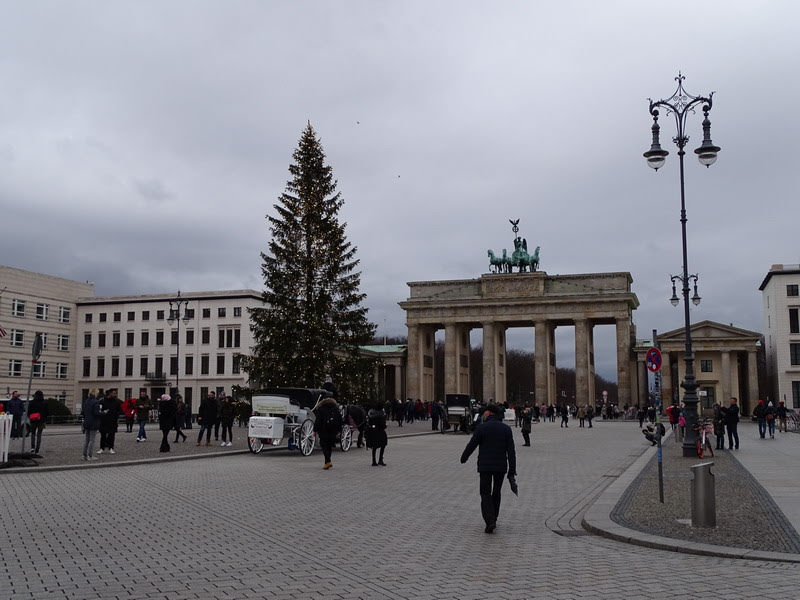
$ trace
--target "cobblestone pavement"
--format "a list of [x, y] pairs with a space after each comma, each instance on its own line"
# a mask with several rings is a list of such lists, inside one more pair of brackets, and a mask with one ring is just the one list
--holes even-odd
[[3, 560], [0, 564], [0, 598], [27, 599], [267, 598], [276, 600], [302, 598], [418, 599], [549, 598], [667, 599], [710, 596], [732, 600], [748, 598], [797, 599], [800, 580], [797, 565], [696, 556], [632, 546], [586, 534], [578, 525], [586, 504], [646, 448], [636, 427], [598, 421], [593, 429], [536, 424], [532, 449], [518, 446], [520, 495], [517, 499], [506, 488], [497, 533], [485, 535], [480, 517], [474, 457], [466, 466], [457, 462], [467, 437], [453, 434], [392, 439], [386, 453], [387, 468], [372, 467], [366, 451], [333, 454], [334, 469], [323, 471], [321, 453], [308, 457], [282, 452], [134, 466], [33, 473], [4, 473], [0, 478], [0, 494], [6, 507], [0, 526]]

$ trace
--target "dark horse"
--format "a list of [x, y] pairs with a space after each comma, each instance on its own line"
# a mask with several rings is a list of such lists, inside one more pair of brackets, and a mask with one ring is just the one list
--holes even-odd
[[344, 407], [343, 413], [343, 417], [345, 424], [349, 424], [351, 427], [355, 427], [358, 431], [357, 446], [360, 449], [363, 445], [363, 440], [366, 427], [366, 411], [362, 406], [354, 404], [349, 404]]

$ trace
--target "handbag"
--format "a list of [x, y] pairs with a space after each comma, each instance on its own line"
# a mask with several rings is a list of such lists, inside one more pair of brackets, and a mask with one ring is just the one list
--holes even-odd
[[33, 422], [37, 422], [41, 420], [41, 414], [37, 412], [35, 413], [31, 413], [29, 416], [29, 421]]

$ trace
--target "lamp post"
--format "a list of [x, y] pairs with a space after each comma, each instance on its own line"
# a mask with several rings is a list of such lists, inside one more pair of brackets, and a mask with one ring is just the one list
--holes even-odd
[[[179, 290], [177, 296], [169, 301], [169, 315], [167, 321], [170, 326], [177, 322], [177, 334], [176, 377], [176, 391], [180, 393], [179, 381], [180, 361], [180, 324], [182, 320], [185, 323], [191, 319], [188, 312], [188, 300], [181, 297]], [[187, 409], [188, 418], [190, 423], [191, 417], [191, 411]], [[180, 313], [183, 306], [184, 312], [182, 318]]]
[[703, 141], [695, 151], [701, 164], [708, 167], [715, 162], [720, 148], [714, 145], [710, 136], [710, 122], [708, 115], [712, 107], [713, 92], [706, 97], [691, 95], [683, 89], [684, 76], [680, 72], [675, 79], [678, 83], [677, 90], [669, 98], [656, 101], [649, 99], [649, 111], [653, 119], [651, 149], [643, 154], [649, 166], [656, 170], [664, 165], [668, 152], [662, 149], [659, 142], [660, 127], [658, 123], [659, 108], [664, 108], [667, 116], [674, 115], [678, 135], [672, 139], [678, 148], [680, 180], [682, 249], [682, 275], [671, 276], [673, 287], [673, 296], [670, 301], [675, 307], [679, 302], [675, 288], [675, 281], [681, 281], [684, 310], [685, 352], [685, 376], [681, 386], [685, 389], [684, 397], [686, 424], [686, 434], [682, 445], [683, 457], [695, 456], [696, 451], [696, 434], [695, 428], [698, 418], [697, 406], [698, 402], [697, 391], [698, 386], [694, 372], [694, 358], [692, 348], [689, 297], [690, 281], [694, 281], [694, 293], [692, 300], [694, 304], [699, 304], [700, 298], [697, 292], [697, 274], [690, 275], [688, 270], [684, 174], [684, 163], [685, 147], [690, 139], [685, 132], [686, 119], [689, 113], [694, 113], [697, 106], [702, 105], [703, 119]]

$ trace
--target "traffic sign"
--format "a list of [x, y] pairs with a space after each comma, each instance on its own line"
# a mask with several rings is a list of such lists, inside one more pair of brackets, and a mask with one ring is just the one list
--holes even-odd
[[658, 372], [660, 370], [662, 363], [662, 357], [661, 353], [658, 348], [652, 347], [647, 350], [646, 356], [646, 363], [648, 370], [654, 373]]

